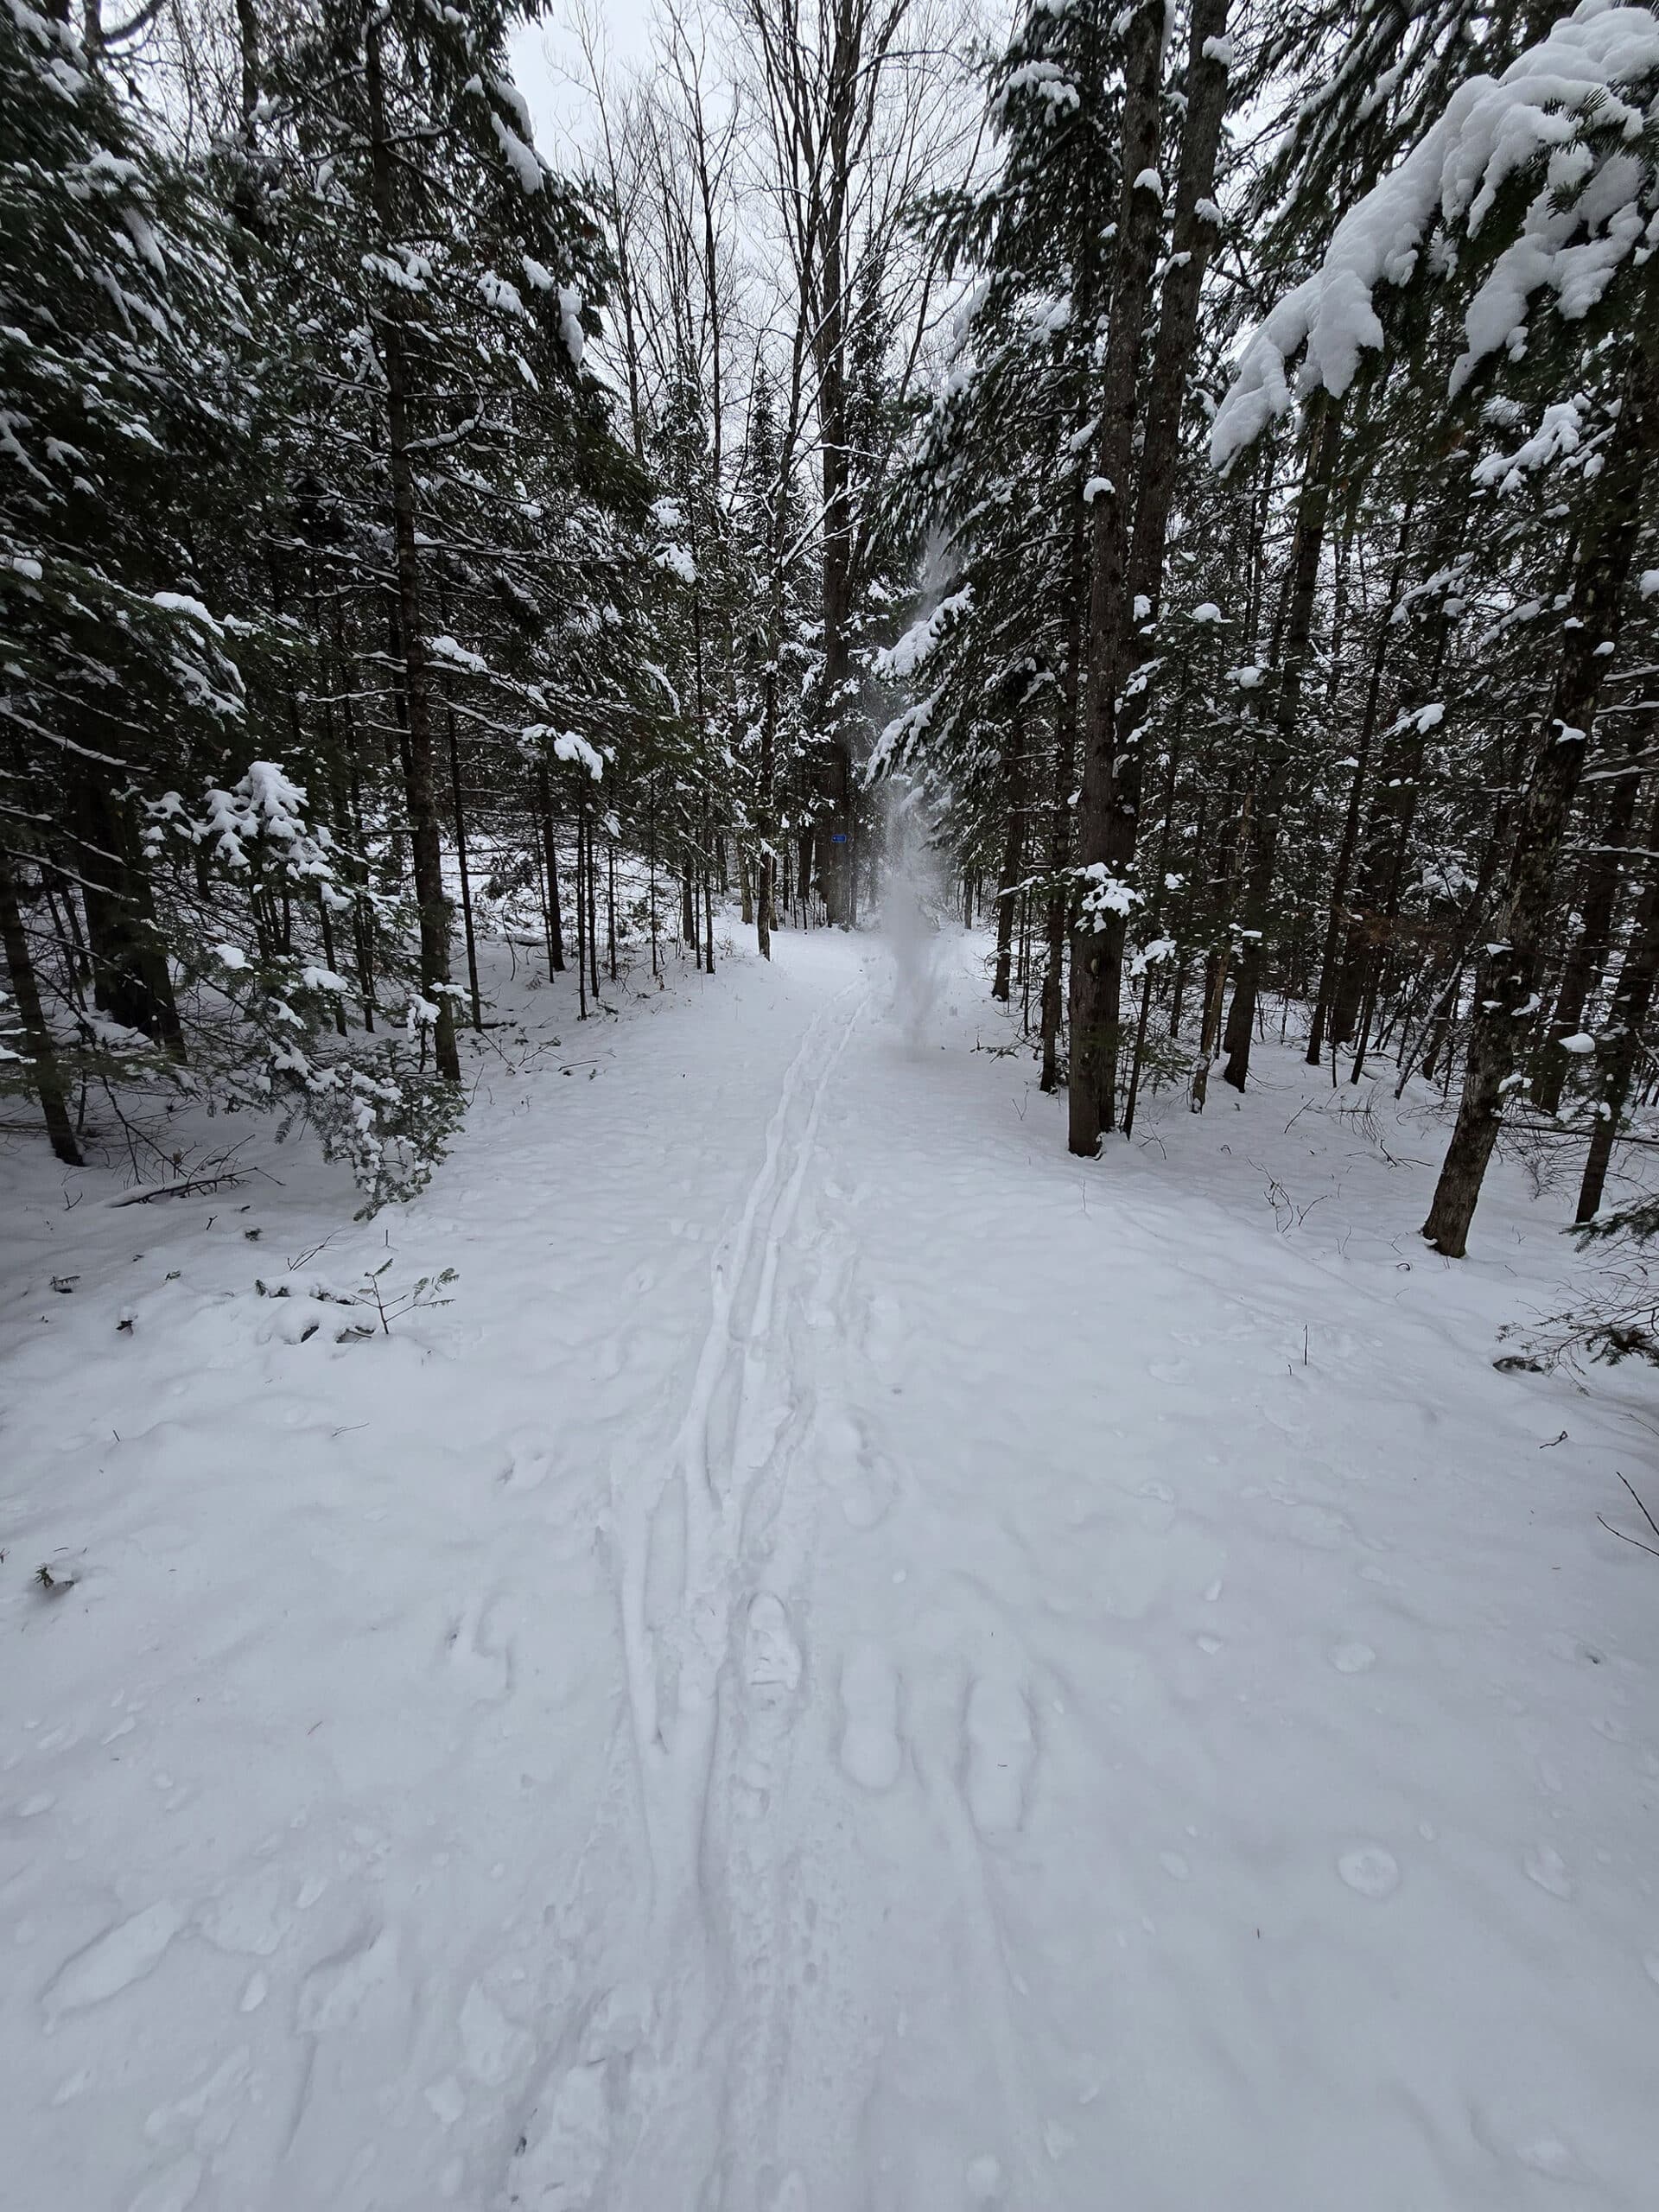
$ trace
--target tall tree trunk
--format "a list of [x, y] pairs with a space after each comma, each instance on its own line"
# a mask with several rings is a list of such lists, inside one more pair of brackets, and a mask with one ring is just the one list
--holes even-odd
[[1656, 800], [1649, 822], [1646, 842], [1648, 874], [1632, 919], [1611, 1007], [1599, 1043], [1594, 1127], [1574, 1217], [1580, 1224], [1592, 1220], [1601, 1208], [1607, 1173], [1640, 1053], [1643, 1031], [1652, 1005], [1659, 966], [1659, 800]]
[[[386, 423], [392, 502], [397, 617], [407, 721], [406, 785], [415, 892], [418, 913], [422, 991], [437, 1007], [434, 1040], [435, 1065], [442, 1078], [459, 1084], [460, 1070], [450, 982], [450, 907], [443, 888], [440, 830], [435, 796], [429, 671], [421, 615], [421, 568], [416, 518], [416, 490], [410, 459], [409, 377], [401, 296], [392, 289], [378, 319], [386, 389]], [[365, 86], [369, 103], [372, 184], [377, 219], [387, 252], [394, 252], [398, 233], [394, 156], [387, 124], [379, 22], [373, 19], [365, 38]]]
[[89, 766], [76, 778], [73, 799], [75, 848], [91, 960], [94, 1003], [113, 1020], [151, 1038], [179, 1061], [185, 1058], [183, 1035], [165, 950], [161, 941], [149, 875], [137, 854], [125, 804], [110, 794], [107, 779]]
[[547, 946], [550, 975], [564, 972], [566, 963], [554, 819], [549, 772], [544, 754], [537, 759], [537, 768], [538, 811], [547, 893]]
[[46, 1021], [10, 861], [3, 849], [0, 849], [0, 948], [3, 952], [28, 1051], [34, 1065], [35, 1083], [52, 1150], [60, 1162], [75, 1167], [83, 1165], [67, 1109], [67, 1096]]
[[[1154, 258], [1161, 234], [1161, 200], [1136, 181], [1157, 168], [1160, 53], [1149, 50], [1153, 23], [1132, 20], [1127, 52], [1123, 157], [1126, 189], [1118, 222], [1124, 255], [1114, 283], [1099, 473], [1115, 489], [1101, 493], [1095, 536], [1089, 699], [1080, 843], [1084, 865], [1103, 864], [1107, 881], [1125, 886], [1138, 841], [1147, 724], [1169, 520], [1180, 447], [1180, 426], [1193, 364], [1201, 285], [1216, 232], [1210, 206], [1227, 94], [1228, 68], [1221, 55], [1229, 0], [1195, 0], [1191, 18], [1170, 259], [1163, 284], [1138, 455], [1135, 454], [1141, 321], [1150, 303]], [[1085, 1058], [1081, 1098], [1076, 1026], [1079, 961], [1074, 944], [1071, 1149], [1089, 1154], [1115, 1122], [1128, 898], [1106, 905], [1081, 963], [1095, 1046]]]
[[1072, 931], [1068, 1147], [1077, 1157], [1096, 1157], [1103, 1132], [1113, 1126], [1120, 1011], [1122, 932], [1112, 910], [1128, 896], [1112, 866], [1123, 835], [1116, 765], [1118, 695], [1128, 669], [1135, 629], [1129, 582], [1132, 471], [1145, 329], [1163, 217], [1161, 194], [1156, 190], [1164, 10], [1141, 0], [1131, 14], [1125, 42], [1125, 85], [1121, 129], [1122, 178], [1107, 346], [1102, 380], [1083, 717], [1083, 773], [1077, 833], [1084, 887]]
[[651, 781], [647, 815], [648, 912], [652, 977], [661, 984], [658, 937], [658, 909], [657, 794], [654, 775]]
[[855, 4], [835, 10], [826, 125], [826, 164], [813, 344], [817, 371], [823, 507], [822, 550], [822, 716], [829, 752], [826, 780], [830, 810], [823, 880], [828, 920], [837, 926], [850, 923], [850, 820], [853, 800], [847, 692], [849, 689], [854, 539], [851, 495], [849, 397], [847, 353], [851, 272], [846, 268], [852, 143], [862, 64], [862, 10]]
[[607, 961], [609, 978], [614, 983], [618, 978], [618, 948], [616, 898], [616, 850], [614, 842], [607, 838]]
[[1052, 1095], [1058, 1084], [1058, 1044], [1064, 1002], [1064, 969], [1071, 903], [1070, 866], [1072, 846], [1072, 798], [1079, 721], [1084, 578], [1085, 511], [1079, 497], [1072, 493], [1064, 669], [1057, 719], [1055, 767], [1049, 842], [1049, 885], [1046, 905], [1046, 949], [1041, 999], [1041, 1090]]
[[1643, 770], [1637, 747], [1630, 747], [1624, 769], [1612, 784], [1597, 848], [1590, 858], [1581, 909], [1580, 927], [1564, 963], [1553, 1017], [1544, 1039], [1532, 1086], [1532, 1098], [1541, 1111], [1553, 1115], [1559, 1110], [1569, 1056], [1561, 1050], [1561, 1040], [1580, 1032], [1591, 988], [1605, 965], [1611, 945], [1617, 905], [1629, 857], [1627, 848]]
[[482, 1030], [481, 1005], [459, 750], [454, 709], [446, 703], [447, 732], [452, 790], [452, 801], [464, 927], [464, 938], [468, 976], [472, 1024], [475, 1032]]
[[1325, 1028], [1334, 1004], [1350, 884], [1357, 849], [1364, 789], [1380, 712], [1382, 678], [1392, 629], [1391, 617], [1403, 582], [1412, 514], [1409, 499], [1402, 517], [1387, 600], [1374, 649], [1348, 804], [1332, 876], [1317, 998], [1306, 1058], [1307, 1065], [1318, 1067], [1321, 1063]]
[[592, 816], [584, 800], [583, 813], [585, 826], [585, 886], [587, 929], [586, 933], [589, 967], [588, 982], [592, 996], [596, 1004], [600, 1001], [601, 991], [597, 944], [597, 872]]
[[1622, 626], [1624, 594], [1642, 523], [1643, 491], [1659, 442], [1659, 333], [1638, 326], [1620, 411], [1597, 488], [1602, 497], [1581, 537], [1554, 690], [1522, 810], [1490, 944], [1477, 963], [1474, 1008], [1460, 1108], [1422, 1235], [1447, 1257], [1461, 1257], [1497, 1136], [1503, 1099], [1535, 1012], [1538, 956], [1560, 849], [1584, 767], [1604, 671]]
[[996, 950], [991, 996], [1005, 1003], [1010, 999], [1013, 938], [1025, 843], [1028, 745], [1023, 723], [1015, 736], [1007, 756], [1005, 781], [1006, 827], [996, 902], [997, 925]]
[[1228, 1057], [1223, 1079], [1241, 1092], [1245, 1090], [1265, 949], [1280, 822], [1312, 639], [1321, 547], [1340, 445], [1340, 404], [1321, 391], [1311, 397], [1307, 454], [1294, 524], [1287, 610], [1271, 725], [1258, 757], [1236, 976], [1227, 1032]]
[[715, 971], [713, 910], [712, 871], [706, 852], [702, 872], [702, 886], [704, 941], [704, 970], [711, 976]]
[[588, 1019], [587, 974], [587, 936], [585, 886], [586, 804], [577, 810], [575, 861], [576, 969], [578, 980], [579, 1020]]

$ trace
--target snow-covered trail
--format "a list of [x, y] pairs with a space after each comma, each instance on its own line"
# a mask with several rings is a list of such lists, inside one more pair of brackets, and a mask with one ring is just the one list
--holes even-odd
[[[397, 1278], [454, 1265], [456, 1300], [369, 1344], [308, 1332], [312, 1277], [345, 1285], [380, 1251], [385, 1219], [301, 1258], [342, 1216], [330, 1181], [112, 1213], [44, 1202], [3, 1265], [5, 1691], [0, 1746], [0, 2069], [16, 2092], [7, 2186], [28, 2211], [944, 2212], [988, 2203], [1036, 2212], [1456, 2212], [1647, 2207], [1658, 2142], [1659, 1909], [1652, 1868], [1659, 1589], [1644, 1559], [1596, 1527], [1618, 1466], [1640, 1478], [1643, 1433], [1615, 1406], [1489, 1366], [1509, 1261], [1448, 1270], [1399, 1234], [1422, 1210], [1413, 1170], [1339, 1163], [1329, 1231], [1278, 1236], [1255, 1166], [1298, 1188], [1281, 1099], [1159, 1122], [1159, 1146], [1080, 1166], [1019, 1064], [973, 1052], [1000, 1035], [955, 945], [931, 1026], [908, 1037], [879, 946], [822, 935], [728, 967], [696, 1006], [652, 1001], [525, 1075], [496, 1067], [457, 1156], [393, 1233]], [[1501, 1235], [1523, 1271], [1528, 1227], [1513, 1205]], [[59, 1595], [27, 1580], [38, 1560], [77, 1580]]]

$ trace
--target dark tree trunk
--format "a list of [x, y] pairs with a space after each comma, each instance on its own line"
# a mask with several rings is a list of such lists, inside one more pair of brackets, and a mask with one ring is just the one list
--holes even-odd
[[[1181, 736], [1188, 696], [1188, 671], [1184, 660], [1174, 709], [1175, 734], [1172, 745], [1165, 806], [1154, 880], [1156, 887], [1147, 916], [1148, 943], [1159, 938], [1171, 852], [1173, 829], [1181, 765]], [[1123, 1118], [1124, 1141], [1131, 1139], [1145, 1058], [1154, 976], [1154, 963], [1148, 956], [1145, 962]]]
[[1280, 823], [1312, 636], [1320, 553], [1340, 442], [1340, 404], [1321, 391], [1311, 398], [1307, 456], [1294, 525], [1287, 605], [1272, 721], [1258, 756], [1236, 977], [1228, 1024], [1224, 1079], [1241, 1093], [1245, 1089], [1265, 950]]
[[1633, 747], [1622, 772], [1612, 784], [1598, 844], [1589, 861], [1581, 907], [1581, 925], [1564, 962], [1554, 1010], [1540, 1055], [1532, 1088], [1533, 1101], [1544, 1114], [1558, 1112], [1570, 1056], [1561, 1050], [1561, 1039], [1580, 1033], [1589, 994], [1605, 963], [1611, 945], [1617, 905], [1629, 857], [1627, 848], [1642, 780], [1642, 764]]
[[[1200, 290], [1216, 229], [1207, 214], [1227, 98], [1228, 69], [1214, 50], [1225, 29], [1228, 0], [1194, 0], [1185, 79], [1185, 111], [1168, 270], [1165, 276], [1137, 459], [1135, 450], [1142, 322], [1149, 303], [1163, 210], [1135, 179], [1157, 164], [1160, 61], [1149, 21], [1132, 19], [1126, 56], [1123, 168], [1126, 188], [1118, 221], [1122, 257], [1113, 287], [1099, 473], [1116, 488], [1101, 495], [1095, 536], [1084, 789], [1080, 810], [1080, 848], [1084, 864], [1103, 863], [1108, 880], [1123, 883], [1133, 863], [1138, 836], [1149, 676], [1185, 405], [1194, 354]], [[1074, 943], [1071, 1150], [1089, 1156], [1115, 1122], [1127, 903], [1101, 914], [1086, 944]], [[1079, 995], [1089, 1002], [1084, 1028], [1092, 1042], [1078, 1065]], [[1136, 479], [1132, 510], [1127, 489], [1133, 471]]]
[[592, 817], [584, 802], [584, 817], [586, 826], [586, 861], [585, 893], [587, 906], [587, 941], [589, 965], [588, 981], [592, 995], [596, 1004], [600, 1000], [601, 990], [597, 945], [597, 873]]
[[996, 951], [991, 996], [1007, 1004], [1010, 997], [1013, 942], [1025, 842], [1028, 749], [1023, 726], [1015, 737], [1007, 760], [1005, 800], [1007, 820], [996, 903], [997, 925]]
[[1349, 887], [1357, 852], [1364, 788], [1379, 715], [1382, 678], [1392, 626], [1390, 618], [1403, 582], [1412, 510], [1408, 503], [1402, 524], [1386, 606], [1374, 650], [1348, 804], [1333, 872], [1317, 999], [1306, 1058], [1310, 1067], [1320, 1065], [1325, 1028], [1335, 996]]
[[549, 773], [544, 756], [537, 764], [537, 802], [546, 886], [546, 925], [550, 975], [564, 972], [566, 963], [555, 830]]
[[705, 864], [702, 883], [704, 944], [705, 947], [704, 971], [711, 976], [715, 971], [715, 959], [713, 920], [712, 874]]
[[588, 968], [585, 882], [586, 805], [577, 811], [575, 861], [576, 967], [579, 998], [579, 1020], [588, 1019], [587, 974]]
[[76, 1167], [83, 1164], [67, 1109], [67, 1096], [46, 1021], [10, 861], [4, 851], [0, 849], [0, 949], [3, 950], [23, 1036], [35, 1070], [35, 1083], [52, 1150], [61, 1163]]
[[648, 913], [652, 977], [661, 984], [658, 939], [657, 865], [657, 806], [655, 779], [652, 778], [648, 807]]
[[1571, 598], [1572, 624], [1565, 629], [1556, 677], [1491, 931], [1493, 942], [1477, 962], [1474, 1007], [1462, 1098], [1423, 1236], [1447, 1257], [1461, 1257], [1497, 1133], [1503, 1099], [1534, 1016], [1540, 943], [1551, 909], [1553, 883], [1589, 743], [1606, 657], [1600, 649], [1617, 641], [1622, 622], [1624, 594], [1643, 520], [1643, 489], [1659, 441], [1659, 334], [1649, 327], [1637, 337], [1617, 425], [1597, 486], [1602, 499], [1580, 543]]
[[[437, 1007], [434, 1039], [435, 1065], [442, 1077], [459, 1084], [460, 1071], [450, 983], [450, 907], [443, 889], [440, 830], [435, 797], [429, 671], [421, 614], [421, 567], [416, 518], [416, 490], [410, 455], [410, 431], [408, 366], [401, 298], [392, 290], [378, 321], [386, 387], [386, 423], [392, 502], [397, 618], [407, 718], [406, 781], [415, 894], [418, 912], [422, 990]], [[396, 172], [385, 111], [380, 29], [376, 20], [365, 40], [365, 82], [370, 110], [372, 168], [377, 220], [389, 251], [397, 240]]]
[[757, 949], [761, 957], [771, 960], [772, 931], [776, 923], [777, 838], [775, 773], [777, 702], [776, 641], [781, 624], [780, 592], [775, 581], [767, 645], [768, 658], [764, 677], [758, 785], [754, 909]]
[[1163, 9], [1142, 0], [1131, 14], [1126, 37], [1121, 156], [1122, 179], [1107, 346], [1102, 381], [1084, 691], [1082, 785], [1077, 822], [1077, 853], [1085, 875], [1071, 942], [1068, 1147], [1074, 1155], [1093, 1158], [1114, 1121], [1119, 1028], [1122, 931], [1111, 904], [1125, 894], [1114, 862], [1133, 822], [1124, 815], [1116, 766], [1117, 698], [1130, 663], [1135, 626], [1129, 583], [1132, 472], [1145, 330], [1164, 216], [1160, 196], [1140, 180], [1158, 171]]
[[828, 921], [847, 926], [851, 919], [850, 845], [852, 780], [847, 695], [850, 686], [854, 542], [851, 497], [851, 431], [847, 355], [852, 274], [846, 267], [853, 135], [863, 64], [861, 10], [845, 6], [836, 10], [826, 120], [826, 149], [814, 349], [817, 371], [823, 504], [822, 562], [823, 650], [821, 710], [829, 753], [825, 788], [830, 807], [822, 878]]
[[607, 840], [607, 961], [609, 978], [614, 983], [618, 977], [618, 950], [616, 904], [616, 864], [614, 842]]
[[165, 952], [161, 942], [148, 874], [136, 854], [127, 810], [89, 770], [78, 778], [75, 797], [76, 851], [90, 956], [94, 1003], [113, 1020], [151, 1038], [178, 1060], [185, 1058], [183, 1035]]
[[481, 1005], [460, 759], [454, 709], [447, 706], [447, 731], [452, 791], [452, 798], [473, 1027], [476, 1031], [482, 1031]]
[[1659, 852], [1659, 802], [1656, 802], [1647, 830], [1648, 874], [1633, 917], [1609, 1019], [1599, 1040], [1596, 1118], [1575, 1214], [1579, 1224], [1591, 1221], [1600, 1209], [1613, 1148], [1629, 1098], [1640, 1052], [1643, 1031], [1651, 1008], [1659, 968], [1659, 866], [1653, 856]]
[[1081, 685], [1084, 537], [1084, 508], [1073, 494], [1064, 671], [1057, 721], [1055, 773], [1049, 842], [1049, 886], [1046, 906], [1046, 949], [1041, 999], [1041, 1090], [1052, 1096], [1058, 1084], [1058, 1046], [1064, 1002], [1064, 967], [1071, 901], [1069, 871], [1072, 844], [1071, 798], [1076, 766]]

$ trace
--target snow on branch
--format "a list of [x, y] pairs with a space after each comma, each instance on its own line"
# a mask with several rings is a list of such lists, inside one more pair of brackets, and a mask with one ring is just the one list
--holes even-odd
[[544, 182], [542, 163], [533, 147], [517, 133], [499, 114], [492, 112], [490, 121], [499, 146], [522, 190], [532, 196], [541, 192]]
[[[1294, 401], [1321, 388], [1339, 397], [1353, 382], [1362, 350], [1384, 344], [1374, 297], [1379, 285], [1407, 286], [1424, 264], [1423, 249], [1434, 226], [1473, 238], [1512, 179], [1539, 169], [1538, 188], [1465, 311], [1465, 350], [1452, 367], [1449, 390], [1455, 395], [1481, 361], [1503, 348], [1519, 351], [1534, 296], [1550, 292], [1563, 319], [1580, 320], [1598, 304], [1626, 259], [1645, 260], [1659, 241], [1651, 131], [1659, 117], [1659, 18], [1647, 8], [1585, 0], [1497, 78], [1475, 77], [1459, 87], [1440, 118], [1401, 162], [1340, 220], [1319, 270], [1279, 301], [1251, 337], [1211, 429], [1211, 461], [1222, 474]], [[1301, 354], [1293, 393], [1289, 364]]]
[[582, 766], [595, 783], [603, 779], [604, 757], [586, 738], [573, 731], [557, 731], [548, 724], [528, 725], [521, 733], [521, 741], [527, 746], [545, 745], [550, 756], [556, 760]]
[[967, 587], [943, 600], [931, 613], [913, 624], [891, 646], [879, 651], [874, 657], [874, 672], [880, 680], [894, 682], [906, 680], [927, 660], [945, 635], [955, 618], [966, 613], [973, 602], [972, 587]]

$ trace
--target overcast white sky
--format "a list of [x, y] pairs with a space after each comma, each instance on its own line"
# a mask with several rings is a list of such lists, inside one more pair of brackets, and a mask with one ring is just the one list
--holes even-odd
[[[567, 0], [556, 0], [542, 22], [524, 27], [512, 36], [514, 75], [531, 106], [541, 151], [556, 162], [582, 114], [583, 101], [569, 80], [573, 71], [580, 72], [578, 50], [569, 31]], [[652, 0], [593, 0], [612, 57], [617, 61], [642, 63], [649, 59]]]

